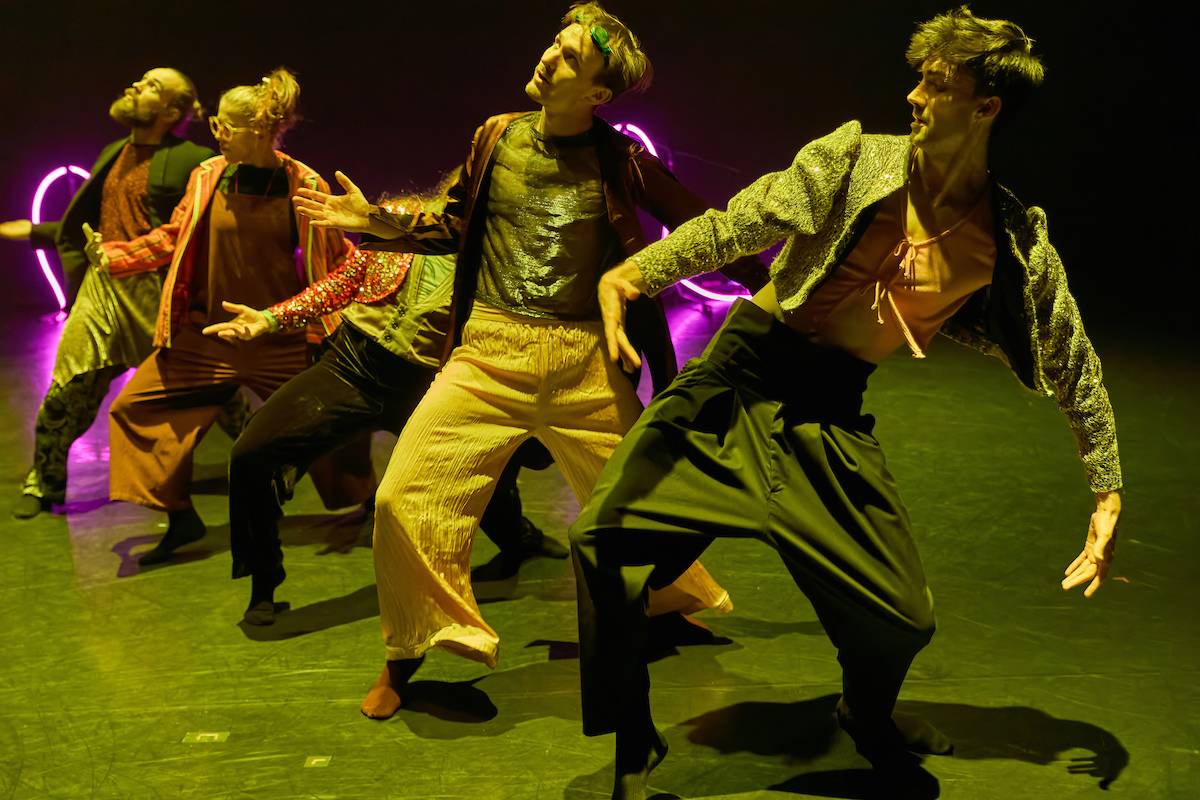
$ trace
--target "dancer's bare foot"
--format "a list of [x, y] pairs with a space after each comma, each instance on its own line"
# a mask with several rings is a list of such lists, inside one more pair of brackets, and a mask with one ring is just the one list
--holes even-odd
[[647, 796], [647, 780], [650, 773], [660, 764], [667, 754], [668, 746], [664, 737], [651, 724], [649, 737], [644, 735], [636, 737], [640, 742], [630, 742], [628, 737], [623, 737], [620, 731], [617, 736], [616, 774], [612, 796], [613, 800], [644, 800]]
[[422, 658], [388, 661], [360, 707], [361, 713], [369, 718], [382, 720], [392, 717], [404, 702], [399, 691], [404, 688], [424, 659]]

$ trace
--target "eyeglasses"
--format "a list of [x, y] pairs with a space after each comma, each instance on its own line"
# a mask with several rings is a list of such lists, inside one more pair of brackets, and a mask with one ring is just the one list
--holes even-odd
[[253, 130], [253, 126], [234, 126], [216, 116], [213, 116], [208, 119], [210, 129], [215, 138], [219, 138], [240, 132]]

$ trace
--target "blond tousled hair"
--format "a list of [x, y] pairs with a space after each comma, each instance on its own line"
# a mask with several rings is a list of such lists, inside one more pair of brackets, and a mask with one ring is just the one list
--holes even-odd
[[297, 112], [300, 88], [295, 75], [285, 67], [278, 67], [263, 77], [259, 84], [238, 86], [225, 91], [220, 99], [238, 113], [248, 117], [252, 126], [268, 132], [276, 143], [300, 118]]
[[1033, 41], [1020, 27], [1009, 20], [977, 18], [966, 4], [920, 24], [911, 39], [906, 53], [907, 63], [918, 69], [929, 60], [944, 62], [950, 68], [966, 68], [975, 79], [977, 96], [1000, 96], [1002, 109], [996, 123], [1010, 119], [1013, 111], [1022, 105], [1044, 79], [1045, 70], [1040, 57], [1032, 53]]
[[601, 26], [608, 34], [608, 46], [611, 50], [598, 77], [599, 82], [613, 92], [613, 100], [625, 93], [644, 92], [650, 85], [653, 75], [653, 68], [649, 58], [643, 50], [639, 39], [622, 21], [605, 10], [599, 2], [577, 2], [570, 7], [561, 19], [561, 29], [577, 23], [590, 31], [592, 26]]

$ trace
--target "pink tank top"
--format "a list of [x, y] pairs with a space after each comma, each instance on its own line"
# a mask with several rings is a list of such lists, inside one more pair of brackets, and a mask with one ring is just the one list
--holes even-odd
[[885, 199], [855, 248], [803, 305], [789, 314], [789, 324], [809, 336], [816, 343], [837, 347], [863, 360], [876, 364], [905, 344], [916, 358], [924, 358], [926, 348], [943, 323], [964, 304], [972, 293], [991, 283], [996, 254], [989, 191], [985, 191], [973, 210], [939, 235], [922, 241], [912, 241], [903, 227], [907, 209], [907, 190], [902, 188]]

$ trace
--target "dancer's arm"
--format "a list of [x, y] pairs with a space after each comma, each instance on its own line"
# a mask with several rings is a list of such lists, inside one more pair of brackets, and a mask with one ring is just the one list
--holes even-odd
[[438, 213], [419, 211], [415, 213], [369, 203], [359, 188], [340, 171], [334, 174], [347, 193], [339, 196], [309, 189], [300, 189], [294, 199], [298, 211], [311, 219], [314, 226], [320, 228], [332, 228], [369, 234], [376, 241], [363, 241], [363, 249], [398, 251], [428, 254], [449, 254], [457, 252], [461, 231], [461, 210], [464, 206], [465, 189], [461, 177], [450, 190], [445, 210]]
[[1121, 509], [1120, 489], [1123, 483], [1113, 409], [1104, 383], [1101, 364], [1087, 336], [1075, 301], [1069, 290], [1062, 262], [1049, 240], [1044, 211], [1035, 207], [1028, 210], [1030, 230], [1030, 262], [1041, 265], [1031, 286], [1038, 325], [1036, 333], [1038, 354], [1047, 388], [1052, 391], [1074, 434], [1090, 487], [1095, 494], [1096, 508], [1090, 519], [1084, 549], [1066, 570], [1062, 585], [1065, 590], [1087, 583], [1084, 595], [1089, 598], [1099, 589], [1107, 574], [1115, 547], [1116, 528]]
[[856, 157], [860, 131], [858, 123], [850, 122], [832, 133], [803, 147], [788, 169], [763, 176], [731, 198], [725, 212], [711, 209], [677, 227], [669, 236], [651, 244], [604, 275], [597, 286], [609, 357], [631, 371], [641, 363], [624, 330], [625, 304], [643, 293], [655, 294], [678, 280], [714, 270], [743, 256], [757, 254], [786, 236], [812, 235], [823, 227], [842, 177], [848, 175]]
[[[638, 205], [642, 207], [667, 228], [672, 230], [707, 211], [711, 206], [681, 183], [657, 157], [643, 151], [634, 157], [637, 179], [635, 183]], [[727, 278], [743, 286], [753, 294], [763, 287], [770, 279], [767, 270], [760, 260], [753, 256], [743, 256], [719, 267], [719, 271]]]
[[34, 235], [34, 227], [30, 219], [20, 219], [0, 222], [0, 239], [12, 241], [27, 241], [32, 239]]
[[731, 198], [725, 211], [711, 209], [681, 225], [663, 240], [651, 244], [634, 256], [649, 292], [654, 294], [683, 278], [714, 270], [740, 257], [759, 253], [785, 237], [813, 235], [824, 227], [834, 199], [843, 188], [842, 179], [849, 174], [858, 153], [859, 123], [850, 122], [823, 138], [813, 141], [801, 149], [787, 169], [763, 176]]
[[411, 254], [356, 250], [340, 267], [291, 298], [262, 310], [230, 302], [222, 302], [224, 310], [236, 314], [235, 319], [207, 326], [202, 332], [207, 335], [215, 335], [228, 340], [249, 340], [275, 331], [299, 329], [321, 317], [340, 311], [352, 303], [365, 280], [370, 267], [376, 262], [391, 261], [397, 262], [385, 268], [393, 273], [406, 271], [412, 259]]
[[180, 233], [193, 212], [194, 200], [202, 171], [199, 167], [191, 173], [184, 195], [174, 210], [169, 221], [143, 235], [128, 241], [96, 241], [97, 254], [88, 254], [90, 262], [117, 278], [138, 273], [154, 271], [169, 264], [173, 258]]

